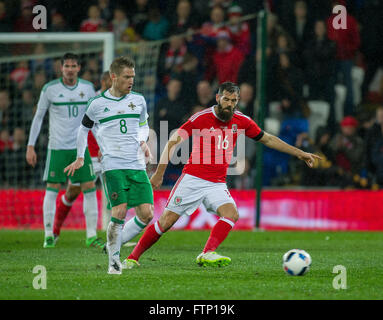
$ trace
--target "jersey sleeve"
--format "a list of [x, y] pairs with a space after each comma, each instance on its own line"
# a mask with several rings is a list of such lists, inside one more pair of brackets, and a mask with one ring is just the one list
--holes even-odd
[[37, 109], [32, 122], [29, 136], [28, 145], [34, 146], [40, 132], [42, 123], [45, 115], [49, 107], [50, 103], [50, 101], [48, 95], [48, 90], [43, 88], [41, 92], [39, 100], [37, 105]]
[[195, 125], [191, 119], [190, 119], [184, 123], [178, 130], [177, 132], [179, 136], [180, 136], [185, 140], [192, 136], [192, 130], [196, 128]]
[[92, 123], [98, 123], [97, 118], [96, 120], [95, 108], [96, 102], [92, 102], [94, 101], [94, 98], [91, 98], [88, 102], [84, 116], [85, 117], [86, 115], [88, 119], [92, 121], [94, 122]]
[[143, 97], [143, 107], [141, 111], [139, 125], [139, 141], [147, 141], [149, 136], [149, 127], [148, 122], [147, 120], [149, 116], [147, 112], [147, 107], [145, 99]]
[[251, 119], [246, 119], [245, 131], [245, 135], [250, 138], [256, 141], [260, 140], [263, 136], [264, 135], [264, 131]]

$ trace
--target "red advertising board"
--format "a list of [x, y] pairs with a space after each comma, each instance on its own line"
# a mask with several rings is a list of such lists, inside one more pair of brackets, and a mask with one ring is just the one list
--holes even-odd
[[[277, 229], [316, 230], [383, 230], [383, 191], [291, 191], [282, 190], [278, 191], [262, 191], [261, 212], [261, 228], [268, 230]], [[45, 190], [18, 190], [10, 189], [8, 190], [0, 190], [0, 228], [42, 229], [43, 223], [42, 207]], [[255, 191], [251, 190], [245, 191], [231, 190], [231, 195], [235, 199], [240, 217], [234, 229], [247, 230], [252, 230], [255, 224]], [[214, 214], [208, 213], [202, 205], [192, 216], [182, 216], [173, 228], [189, 230], [202, 229], [210, 229], [216, 222], [218, 218]], [[81, 195], [74, 205], [63, 227], [70, 229], [83, 229], [85, 225], [85, 220], [82, 209], [82, 196]], [[154, 192], [155, 206], [155, 216], [153, 221], [157, 220], [165, 206], [170, 191], [160, 190]], [[99, 210], [101, 208], [101, 191], [98, 191]], [[134, 210], [129, 210], [127, 219], [134, 215]], [[101, 229], [101, 209], [98, 224]]]

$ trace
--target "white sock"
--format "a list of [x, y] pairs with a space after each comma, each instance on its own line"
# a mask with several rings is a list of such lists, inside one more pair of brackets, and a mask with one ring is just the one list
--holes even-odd
[[121, 241], [123, 245], [124, 244], [129, 241], [141, 232], [146, 226], [137, 216], [135, 216], [126, 223], [122, 231], [122, 237]]
[[44, 223], [45, 237], [53, 237], [53, 227], [56, 208], [56, 199], [59, 191], [51, 188], [47, 188], [46, 191], [44, 198], [43, 205], [43, 219]]
[[96, 193], [96, 189], [91, 189], [91, 190], [83, 192], [84, 196], [83, 207], [83, 211], [85, 216], [86, 222], [86, 235], [88, 239], [97, 235], [97, 229], [98, 211], [97, 198]]
[[112, 217], [107, 229], [107, 246], [109, 257], [109, 264], [111, 265], [116, 261], [120, 262], [119, 255], [120, 257], [121, 239], [121, 235], [124, 221]]

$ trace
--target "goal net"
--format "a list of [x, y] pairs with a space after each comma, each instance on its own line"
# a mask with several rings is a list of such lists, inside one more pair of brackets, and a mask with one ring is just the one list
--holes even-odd
[[[156, 69], [160, 43], [133, 44], [115, 43], [112, 33], [40, 33], [38, 34], [0, 34], [1, 49], [0, 54], [0, 228], [42, 228], [42, 204], [46, 186], [42, 179], [47, 155], [48, 135], [48, 114], [45, 115], [43, 124], [35, 148], [38, 160], [34, 168], [30, 167], [25, 161], [26, 147], [30, 128], [42, 87], [48, 82], [61, 76], [61, 57], [69, 51], [80, 55], [81, 65], [80, 78], [93, 82], [97, 91], [100, 87], [100, 79], [102, 72], [108, 70], [114, 56], [130, 55], [136, 61], [136, 77], [134, 90], [143, 94], [147, 101], [149, 114], [153, 111], [156, 81]], [[82, 195], [73, 205], [71, 212], [64, 226], [71, 228], [83, 228], [85, 223], [82, 211]], [[106, 211], [102, 199], [104, 195], [98, 182], [99, 213], [99, 227], [102, 227], [101, 213]], [[57, 199], [65, 190], [64, 185]]]

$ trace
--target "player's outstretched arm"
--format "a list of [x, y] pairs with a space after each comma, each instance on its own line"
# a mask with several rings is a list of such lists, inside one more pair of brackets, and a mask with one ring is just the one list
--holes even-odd
[[305, 161], [306, 164], [311, 168], [312, 168], [314, 164], [316, 159], [320, 160], [322, 159], [320, 156], [310, 153], [305, 152], [295, 147], [288, 144], [277, 137], [267, 133], [265, 131], [263, 136], [259, 141], [261, 142], [266, 146], [274, 149], [291, 155], [296, 157], [301, 160]]
[[175, 132], [170, 138], [165, 147], [161, 155], [159, 163], [155, 172], [152, 176], [150, 180], [151, 184], [154, 189], [158, 188], [162, 185], [163, 179], [163, 177], [169, 162], [173, 155], [175, 151], [177, 146], [183, 141], [183, 138], [177, 133], [179, 132]]

